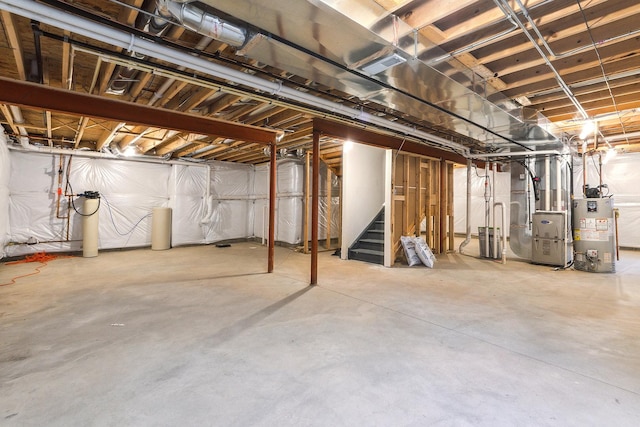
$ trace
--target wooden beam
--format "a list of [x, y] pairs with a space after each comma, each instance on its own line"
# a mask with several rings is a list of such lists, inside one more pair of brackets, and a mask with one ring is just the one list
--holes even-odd
[[74, 148], [78, 148], [81, 142], [86, 128], [89, 121], [89, 117], [85, 116], [80, 119], [79, 125], [76, 134], [75, 139]]
[[207, 135], [211, 135], [254, 142], [264, 144], [268, 144], [276, 140], [277, 132], [252, 126], [237, 124], [216, 119], [160, 109], [138, 104], [48, 87], [41, 85], [13, 80], [0, 77], [0, 101], [22, 106], [117, 121], [125, 121], [132, 123]]
[[113, 140], [117, 134], [120, 129], [125, 125], [125, 122], [112, 122], [108, 129], [104, 130], [98, 139], [96, 143], [96, 151], [100, 151], [104, 147], [109, 145]]
[[314, 132], [318, 131], [326, 135], [359, 142], [364, 144], [393, 149], [397, 150], [402, 148], [402, 151], [434, 158], [444, 159], [461, 164], [466, 164], [466, 158], [458, 154], [444, 150], [431, 147], [426, 145], [392, 136], [384, 135], [368, 129], [351, 126], [337, 122], [319, 118], [313, 118], [313, 124]]
[[0, 15], [9, 46], [12, 51], [16, 66], [18, 76], [20, 80], [26, 80], [26, 73], [24, 63], [23, 51], [20, 38], [17, 33], [12, 14], [9, 11], [1, 10]]

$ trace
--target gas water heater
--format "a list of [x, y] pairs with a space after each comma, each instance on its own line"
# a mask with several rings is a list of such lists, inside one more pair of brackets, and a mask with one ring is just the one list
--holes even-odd
[[602, 273], [615, 272], [615, 258], [616, 248], [615, 233], [614, 202], [612, 198], [587, 198], [573, 201], [573, 213], [574, 247], [575, 254], [574, 267], [577, 270]]

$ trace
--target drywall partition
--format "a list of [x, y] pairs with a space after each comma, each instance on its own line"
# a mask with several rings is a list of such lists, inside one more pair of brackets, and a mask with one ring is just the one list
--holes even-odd
[[[470, 220], [472, 234], [477, 236], [479, 227], [485, 227], [485, 173], [484, 169], [479, 169], [474, 166], [472, 169], [471, 186], [471, 216]], [[467, 171], [466, 167], [454, 167], [454, 229], [456, 233], [466, 234], [466, 215]], [[493, 173], [489, 172], [490, 177], [489, 186], [495, 186], [496, 201], [491, 200], [491, 207], [496, 202], [504, 202], [506, 206], [506, 219], [510, 218], [510, 172], [496, 172], [496, 182], [493, 182]], [[509, 230], [509, 223], [504, 226], [508, 235]], [[501, 215], [498, 211], [497, 222]], [[496, 227], [501, 227], [497, 223]]]
[[371, 221], [372, 221], [382, 208], [385, 200], [385, 187], [390, 184], [385, 182], [386, 154], [386, 149], [379, 148], [356, 143], [346, 143], [343, 153], [343, 171], [342, 175], [343, 183], [342, 212], [342, 240], [341, 257], [346, 260], [348, 256], [348, 249]]
[[[608, 186], [601, 191], [605, 197], [611, 196], [614, 200], [614, 207], [618, 209], [620, 214], [618, 220], [618, 243], [621, 247], [640, 248], [640, 184], [640, 153], [624, 153], [608, 159], [603, 152], [602, 161], [608, 160], [602, 165], [602, 183]], [[601, 181], [598, 172], [599, 157], [595, 156], [587, 156], [587, 183], [591, 187], [597, 187]], [[574, 158], [574, 195], [576, 199], [583, 198], [583, 167], [581, 158]]]
[[0, 135], [0, 259], [5, 256], [4, 247], [9, 238], [9, 192], [10, 170], [9, 152], [6, 143], [6, 135], [2, 132]]

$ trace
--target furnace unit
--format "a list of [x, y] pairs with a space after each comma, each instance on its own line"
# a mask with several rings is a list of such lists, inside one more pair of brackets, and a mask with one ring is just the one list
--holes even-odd
[[532, 257], [531, 262], [538, 264], [554, 265], [564, 267], [570, 264], [573, 255], [572, 244], [572, 240], [567, 234], [567, 213], [563, 211], [538, 211], [533, 214]]

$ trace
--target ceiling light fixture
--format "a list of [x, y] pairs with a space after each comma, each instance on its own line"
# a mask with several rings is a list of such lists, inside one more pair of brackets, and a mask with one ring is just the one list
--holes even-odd
[[583, 125], [582, 131], [581, 132], [579, 136], [580, 139], [584, 140], [589, 136], [595, 131], [595, 125], [593, 121], [591, 120], [586, 120]]

